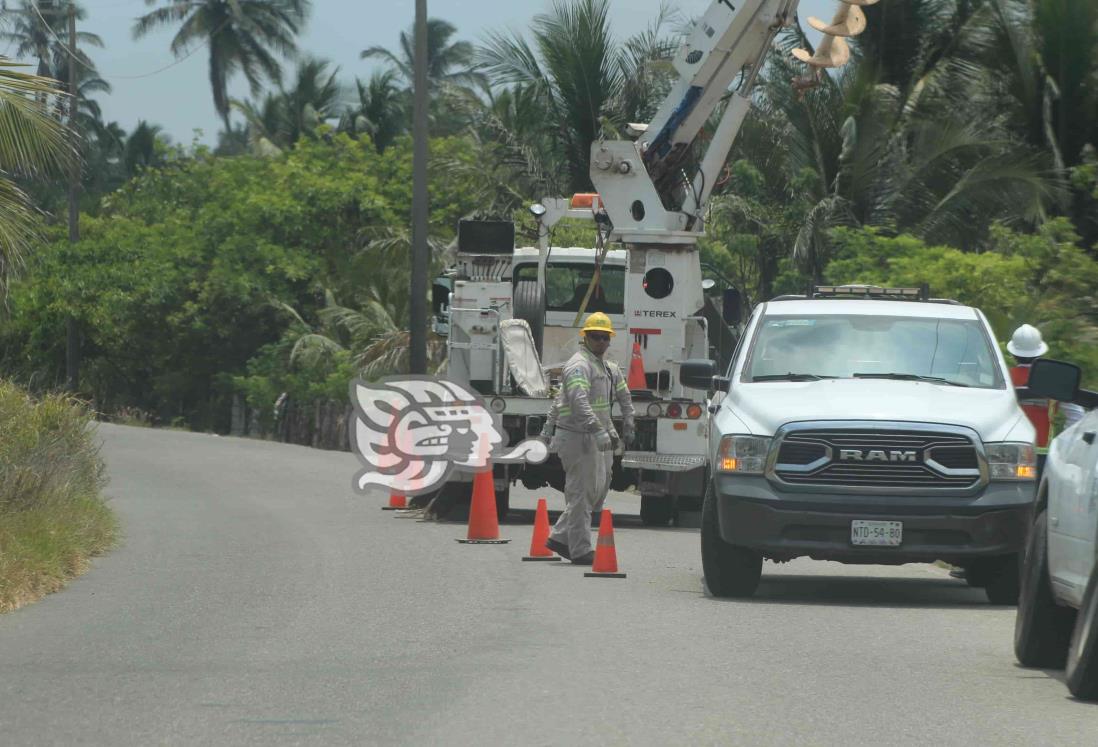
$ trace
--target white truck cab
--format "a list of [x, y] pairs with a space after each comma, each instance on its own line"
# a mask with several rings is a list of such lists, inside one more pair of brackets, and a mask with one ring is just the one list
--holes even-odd
[[930, 298], [925, 289], [888, 289], [859, 286], [816, 288], [809, 296], [783, 297], [756, 307], [725, 377], [717, 379], [710, 437], [711, 479], [703, 508], [702, 549], [705, 578], [712, 593], [722, 596], [747, 596], [756, 590], [764, 558], [780, 562], [800, 556], [851, 563], [890, 564], [943, 560], [967, 568], [971, 582], [984, 586], [993, 603], [1011, 603], [1017, 597], [1018, 559], [1035, 490], [1034, 429], [1020, 408], [1006, 366], [985, 316], [976, 308]]

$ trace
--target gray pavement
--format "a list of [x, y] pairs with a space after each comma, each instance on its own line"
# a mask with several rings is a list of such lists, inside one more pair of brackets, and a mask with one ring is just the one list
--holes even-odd
[[[568, 563], [520, 563], [530, 544], [529, 510], [502, 529], [509, 546], [462, 546], [462, 525], [418, 522], [378, 510], [385, 499], [356, 496], [350, 489], [354, 457], [291, 446], [168, 431], [100, 426], [112, 481], [107, 491], [126, 531], [123, 543], [63, 592], [0, 619], [0, 741], [4, 744], [729, 744], [1092, 744], [1098, 741], [1098, 707], [1070, 700], [1060, 673], [1020, 669], [1011, 655], [1014, 609], [988, 606], [983, 595], [930, 566], [852, 567], [807, 561], [765, 566], [761, 593], [750, 601], [718, 601], [704, 594], [696, 529], [643, 529], [634, 496], [614, 495], [617, 552], [626, 580], [588, 579]], [[537, 493], [515, 489], [513, 506], [532, 510]], [[544, 490], [552, 508], [562, 508], [560, 495]]]

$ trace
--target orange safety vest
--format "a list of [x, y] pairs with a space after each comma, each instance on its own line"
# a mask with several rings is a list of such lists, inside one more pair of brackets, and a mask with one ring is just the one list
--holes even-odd
[[[1052, 420], [1053, 414], [1056, 410], [1056, 403], [1049, 399], [1028, 397], [1019, 400], [1019, 404], [1035, 428], [1036, 432], [1035, 445], [1038, 453], [1047, 453], [1049, 444], [1054, 434]], [[1020, 364], [1010, 369], [1011, 380], [1015, 387], [1023, 387], [1027, 386], [1030, 373], [1030, 364]]]

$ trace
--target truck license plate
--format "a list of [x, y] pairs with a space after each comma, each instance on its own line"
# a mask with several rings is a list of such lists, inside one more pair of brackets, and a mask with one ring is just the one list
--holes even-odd
[[902, 522], [894, 521], [876, 521], [854, 520], [851, 523], [851, 541], [853, 545], [886, 546], [899, 546], [902, 542]]

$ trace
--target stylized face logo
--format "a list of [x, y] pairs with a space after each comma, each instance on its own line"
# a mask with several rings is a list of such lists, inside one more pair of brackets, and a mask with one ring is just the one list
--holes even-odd
[[492, 415], [476, 395], [454, 383], [438, 379], [407, 377], [389, 380], [381, 384], [369, 384], [356, 380], [351, 383], [351, 399], [356, 411], [355, 428], [350, 432], [351, 445], [363, 466], [355, 478], [354, 486], [360, 493], [376, 485], [409, 495], [426, 492], [441, 486], [453, 469], [472, 472], [487, 469], [492, 462], [542, 462], [547, 456], [546, 446], [538, 440], [525, 440], [507, 453], [496, 453], [504, 438], [494, 424]]

